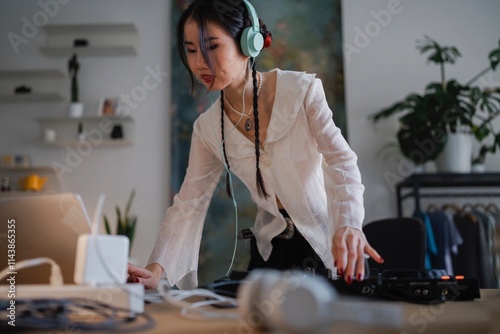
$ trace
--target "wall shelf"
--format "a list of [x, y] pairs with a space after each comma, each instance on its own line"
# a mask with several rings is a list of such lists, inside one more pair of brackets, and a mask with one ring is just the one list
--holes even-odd
[[[16, 102], [57, 102], [66, 100], [66, 92], [68, 85], [68, 81], [67, 77], [61, 70], [55, 69], [19, 69], [15, 70], [0, 70], [0, 102], [5, 102], [9, 103]], [[21, 86], [30, 87], [31, 93], [15, 93], [15, 89]]]
[[125, 23], [123, 24], [91, 24], [73, 25], [69, 24], [65, 25], [47, 25], [42, 28], [47, 35], [46, 44], [40, 48], [40, 51], [47, 56], [52, 57], [68, 57], [75, 52], [80, 56], [112, 56], [137, 55], [138, 37], [138, 33], [134, 24]]
[[[0, 196], [21, 196], [45, 194], [57, 193], [63, 191], [63, 187], [56, 173], [55, 169], [49, 166], [34, 166], [30, 167], [0, 167], [0, 179], [7, 177], [11, 180], [11, 191], [0, 192]], [[20, 187], [19, 182], [21, 179], [31, 174], [35, 174], [46, 178], [46, 182], [41, 191], [25, 191]]]
[[[104, 117], [94, 116], [88, 116], [79, 118], [63, 117], [44, 117], [36, 119], [40, 125], [40, 144], [45, 146], [62, 147], [70, 146], [72, 147], [80, 145], [82, 141], [87, 141], [95, 147], [112, 147], [129, 146], [133, 144], [134, 130], [134, 122], [131, 117], [109, 116]], [[113, 126], [121, 126], [123, 136], [120, 138], [112, 138], [112, 134]], [[82, 140], [78, 140], [79, 126], [87, 136]], [[47, 131], [52, 131], [55, 138], [48, 138]]]

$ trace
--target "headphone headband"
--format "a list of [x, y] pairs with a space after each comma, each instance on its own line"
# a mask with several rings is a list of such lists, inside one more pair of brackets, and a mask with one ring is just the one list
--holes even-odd
[[245, 5], [248, 11], [249, 15], [252, 25], [252, 30], [255, 32], [260, 32], [260, 29], [258, 16], [255, 9], [251, 3], [247, 0], [242, 0], [242, 1]]

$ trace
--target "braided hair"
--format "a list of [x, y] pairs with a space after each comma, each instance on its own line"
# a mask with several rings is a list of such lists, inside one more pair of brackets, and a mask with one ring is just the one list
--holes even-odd
[[[253, 105], [254, 125], [256, 168], [256, 183], [259, 196], [266, 198], [270, 195], [267, 193], [262, 175], [259, 164], [260, 164], [260, 135], [258, 111], [258, 91], [257, 72], [255, 67], [255, 63], [251, 57], [250, 61], [252, 64], [253, 92]], [[229, 183], [229, 176], [230, 168], [227, 156], [225, 145], [224, 120], [224, 93], [221, 89], [221, 126], [222, 146], [225, 163], [227, 168], [226, 179], [226, 190], [229, 196], [233, 196], [232, 195]]]

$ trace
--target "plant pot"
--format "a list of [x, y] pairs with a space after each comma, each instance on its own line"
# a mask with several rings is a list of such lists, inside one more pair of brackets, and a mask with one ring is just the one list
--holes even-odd
[[438, 172], [463, 173], [471, 173], [472, 140], [472, 135], [468, 133], [462, 133], [458, 132], [456, 133], [449, 133], [448, 138], [442, 152], [439, 155], [436, 159], [436, 168]]
[[71, 102], [71, 104], [69, 106], [69, 111], [68, 109], [69, 116], [73, 118], [77, 118], [82, 117], [84, 109], [84, 107], [83, 103], [79, 102]]

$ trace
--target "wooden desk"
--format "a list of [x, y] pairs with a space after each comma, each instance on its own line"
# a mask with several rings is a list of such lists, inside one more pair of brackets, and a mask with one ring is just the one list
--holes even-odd
[[[402, 328], [387, 328], [337, 323], [324, 333], [352, 333], [356, 334], [367, 333], [392, 333], [396, 334], [419, 333], [429, 334], [438, 333], [468, 334], [475, 333], [496, 334], [500, 333], [500, 289], [493, 289], [489, 290], [481, 290], [481, 298], [473, 301], [453, 302], [447, 302], [443, 304], [423, 305], [401, 302], [364, 299], [366, 303], [400, 305], [403, 309]], [[183, 318], [177, 308], [164, 304], [151, 304], [146, 306], [147, 313], [151, 315], [156, 321], [156, 327], [144, 333], [158, 333], [193, 334], [197, 333], [210, 334], [245, 334], [262, 333], [262, 331], [246, 326], [243, 320], [190, 320]]]

